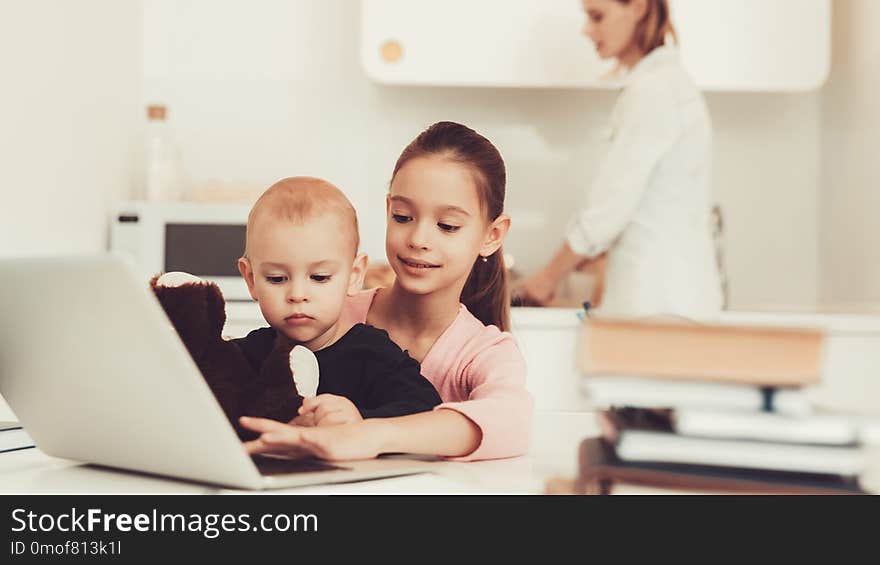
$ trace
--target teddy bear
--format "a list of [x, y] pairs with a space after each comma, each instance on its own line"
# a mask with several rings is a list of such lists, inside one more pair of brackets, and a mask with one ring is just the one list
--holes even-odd
[[242, 427], [238, 421], [240, 416], [255, 416], [287, 422], [295, 418], [304, 398], [315, 395], [318, 378], [318, 365], [313, 353], [306, 348], [281, 340], [258, 369], [254, 368], [234, 340], [226, 340], [221, 336], [226, 319], [224, 297], [216, 284], [181, 271], [154, 275], [149, 282], [151, 288], [236, 432], [243, 441], [253, 439], [258, 435]]

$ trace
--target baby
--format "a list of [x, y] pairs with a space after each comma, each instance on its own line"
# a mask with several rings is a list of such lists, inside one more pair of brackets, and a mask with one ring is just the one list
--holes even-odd
[[253, 330], [245, 338], [234, 339], [255, 371], [259, 371], [275, 349], [301, 345], [314, 352], [321, 372], [316, 397], [305, 399], [293, 423], [301, 425], [327, 425], [347, 423], [373, 417], [393, 417], [430, 410], [442, 401], [432, 384], [420, 374], [420, 365], [393, 342], [385, 331], [360, 323], [353, 325], [340, 318], [345, 296], [360, 291], [367, 266], [367, 256], [358, 253], [359, 237], [355, 210], [340, 189], [323, 180], [307, 177], [294, 177], [281, 180], [267, 189], [254, 205], [248, 218], [244, 256], [238, 260], [238, 266], [269, 327]]

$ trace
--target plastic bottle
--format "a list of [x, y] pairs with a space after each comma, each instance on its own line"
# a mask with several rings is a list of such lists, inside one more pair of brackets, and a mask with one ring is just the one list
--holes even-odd
[[184, 196], [184, 188], [179, 151], [167, 122], [167, 108], [163, 105], [156, 104], [147, 106], [146, 158], [145, 183], [145, 196], [147, 200], [156, 201], [181, 200]]

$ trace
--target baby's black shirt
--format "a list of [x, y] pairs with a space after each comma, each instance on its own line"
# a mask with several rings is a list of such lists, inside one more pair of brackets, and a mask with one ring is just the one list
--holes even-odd
[[[319, 367], [319, 381], [317, 394], [332, 394], [348, 398], [359, 410], [363, 418], [392, 417], [427, 411], [440, 404], [441, 400], [435, 388], [420, 372], [420, 364], [393, 342], [386, 331], [360, 323], [355, 325], [336, 342], [325, 348], [315, 352]], [[263, 363], [275, 346], [277, 335], [275, 328], [267, 327], [251, 331], [246, 337], [232, 340], [238, 344], [251, 366], [258, 372]]]

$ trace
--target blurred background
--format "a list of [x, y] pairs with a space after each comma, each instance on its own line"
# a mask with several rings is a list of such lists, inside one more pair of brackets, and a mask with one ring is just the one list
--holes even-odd
[[[565, 223], [585, 192], [601, 156], [598, 150], [617, 91], [602, 82], [603, 68], [581, 31], [585, 18], [577, 0], [532, 1], [410, 2], [371, 0], [95, 0], [0, 1], [0, 160], [0, 256], [100, 251], [109, 248], [112, 213], [117, 203], [146, 197], [147, 105], [162, 104], [179, 156], [183, 200], [249, 202], [276, 179], [300, 173], [323, 177], [342, 187], [359, 210], [365, 249], [376, 264], [384, 260], [384, 194], [398, 153], [425, 125], [445, 119], [466, 123], [496, 142], [508, 164], [508, 212], [514, 220], [506, 249], [522, 274], [537, 268], [562, 237]], [[731, 310], [811, 312], [880, 312], [880, 205], [878, 147], [880, 135], [880, 40], [876, 33], [880, 4], [874, 0], [784, 0], [743, 2], [678, 0], [671, 3], [686, 66], [706, 94], [715, 131], [713, 190], [724, 217], [723, 253]]]

